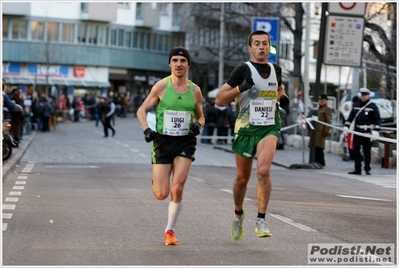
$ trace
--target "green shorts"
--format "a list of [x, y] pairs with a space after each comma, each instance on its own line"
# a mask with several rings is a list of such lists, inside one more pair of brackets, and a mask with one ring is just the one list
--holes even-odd
[[240, 131], [234, 134], [234, 141], [232, 146], [232, 150], [236, 153], [244, 157], [249, 159], [253, 158], [256, 154], [256, 147], [259, 142], [264, 138], [269, 135], [273, 135], [277, 137], [280, 135], [281, 123], [276, 124], [271, 126], [252, 126], [244, 131]]

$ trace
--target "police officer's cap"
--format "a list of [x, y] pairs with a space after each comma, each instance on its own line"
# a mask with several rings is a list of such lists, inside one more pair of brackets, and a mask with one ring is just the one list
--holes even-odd
[[365, 88], [360, 88], [359, 91], [361, 94], [370, 94], [371, 92], [369, 89]]

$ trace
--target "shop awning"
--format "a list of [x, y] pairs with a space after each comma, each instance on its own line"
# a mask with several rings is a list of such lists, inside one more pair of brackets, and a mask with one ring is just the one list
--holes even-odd
[[[55, 78], [56, 77], [48, 77], [48, 84], [51, 86], [55, 85], [71, 87], [95, 88], [110, 88], [110, 82], [91, 81], [87, 81], [82, 79], [71, 79], [59, 77]], [[31, 77], [9, 76], [4, 76], [3, 77], [6, 81], [8, 85], [46, 85], [46, 77]]]

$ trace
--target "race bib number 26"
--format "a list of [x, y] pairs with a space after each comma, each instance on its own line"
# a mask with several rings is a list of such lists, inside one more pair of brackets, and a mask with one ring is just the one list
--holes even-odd
[[163, 135], [178, 136], [183, 136], [188, 134], [190, 124], [191, 116], [190, 112], [184, 111], [173, 111], [167, 110], [164, 113]]
[[257, 125], [261, 126], [274, 125], [275, 123], [275, 117], [274, 119], [275, 113], [276, 101], [274, 100], [251, 100], [250, 103], [250, 119], [251, 125]]

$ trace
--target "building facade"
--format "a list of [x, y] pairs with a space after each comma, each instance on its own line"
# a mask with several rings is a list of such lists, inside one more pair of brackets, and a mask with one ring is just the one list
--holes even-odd
[[185, 38], [184, 33], [172, 30], [172, 3], [103, 2], [2, 2], [3, 22], [2, 50], [3, 76], [9, 85], [19, 86], [28, 94], [35, 90], [39, 93], [55, 94], [64, 93], [68, 94], [77, 93], [81, 95], [91, 93], [98, 95], [109, 90], [126, 94], [147, 93], [154, 83], [169, 74], [168, 55], [171, 48], [178, 45], [184, 45]]

